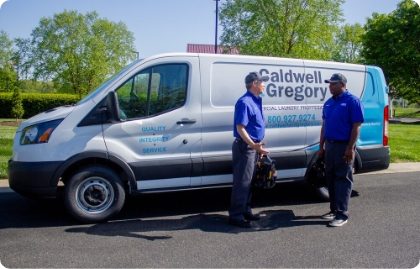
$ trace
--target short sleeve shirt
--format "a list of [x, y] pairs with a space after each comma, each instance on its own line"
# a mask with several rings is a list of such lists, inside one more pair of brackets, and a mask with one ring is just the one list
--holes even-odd
[[345, 92], [336, 97], [332, 97], [328, 99], [325, 103], [323, 107], [322, 117], [324, 121], [324, 135], [325, 139], [333, 140], [346, 141], [350, 140], [351, 132], [353, 124], [358, 122], [363, 123], [364, 121], [363, 107], [360, 101], [360, 99], [346, 91]]
[[263, 113], [262, 108], [262, 98], [254, 96], [253, 94], [247, 91], [243, 96], [239, 98], [235, 106], [233, 131], [236, 138], [240, 138], [240, 136], [236, 129], [236, 125], [240, 124], [244, 126], [251, 139], [255, 142], [259, 142], [263, 140], [265, 133], [265, 125]]

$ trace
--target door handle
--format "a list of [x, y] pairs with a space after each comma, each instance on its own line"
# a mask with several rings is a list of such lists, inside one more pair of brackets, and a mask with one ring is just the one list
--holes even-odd
[[196, 120], [195, 119], [191, 119], [183, 118], [185, 119], [180, 119], [182, 120], [175, 122], [179, 125], [188, 124], [192, 124], [196, 123]]

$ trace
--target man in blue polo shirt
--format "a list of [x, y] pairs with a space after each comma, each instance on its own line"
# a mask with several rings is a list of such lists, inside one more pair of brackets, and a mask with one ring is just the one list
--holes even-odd
[[251, 183], [255, 170], [255, 166], [258, 154], [268, 154], [267, 150], [263, 148], [262, 140], [265, 134], [265, 126], [262, 108], [262, 100], [260, 96], [263, 92], [265, 88], [264, 81], [268, 80], [268, 76], [262, 76], [256, 72], [250, 72], [245, 79], [245, 83], [247, 91], [243, 96], [239, 98], [235, 106], [233, 132], [235, 139], [232, 146], [233, 172], [233, 184], [231, 196], [231, 203], [229, 211], [229, 223], [232, 225], [247, 228], [251, 227], [250, 221], [258, 220], [260, 216], [252, 214], [250, 203], [251, 199]]
[[364, 120], [363, 112], [363, 108], [359, 98], [349, 93], [346, 87], [347, 79], [343, 74], [337, 73], [332, 75], [330, 79], [325, 81], [329, 86], [332, 97], [325, 102], [322, 113], [323, 123], [320, 136], [320, 150], [318, 154], [321, 157], [325, 155], [326, 175], [329, 193], [330, 203], [330, 212], [321, 217], [330, 221], [328, 226], [337, 227], [342, 226], [348, 222], [348, 206], [353, 184], [353, 180], [352, 169], [355, 156], [355, 150], [356, 142], [360, 132], [360, 127]]

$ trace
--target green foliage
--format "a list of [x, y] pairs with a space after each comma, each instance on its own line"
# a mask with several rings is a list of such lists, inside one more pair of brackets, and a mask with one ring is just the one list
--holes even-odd
[[16, 73], [11, 66], [6, 66], [2, 68], [0, 68], [0, 92], [12, 92], [16, 85], [17, 78], [17, 74]]
[[24, 111], [22, 103], [22, 100], [21, 96], [20, 91], [19, 89], [15, 87], [12, 97], [12, 105], [11, 114], [15, 119], [19, 119], [23, 117]]
[[48, 82], [29, 80], [22, 80], [18, 81], [18, 86], [22, 93], [57, 93], [57, 91], [55, 87], [53, 82]]
[[6, 32], [2, 31], [0, 31], [0, 68], [4, 68], [4, 67], [9, 65], [11, 61], [13, 54], [13, 41], [10, 40]]
[[[74, 104], [79, 101], [79, 97], [77, 95], [65, 94], [50, 94], [28, 93], [22, 93], [22, 103], [24, 111], [23, 118], [28, 118], [46, 110], [60, 106], [66, 105], [70, 105]], [[12, 94], [8, 93], [0, 93], [0, 117], [5, 118], [11, 118], [13, 117], [11, 113], [13, 105], [13, 101]]]
[[15, 64], [17, 74], [20, 80], [27, 80], [32, 74], [31, 57], [32, 44], [30, 39], [18, 38], [17, 38], [13, 41], [15, 41], [15, 45], [16, 49], [13, 54], [13, 61]]
[[360, 63], [364, 61], [360, 56], [363, 45], [362, 41], [362, 37], [364, 33], [364, 28], [360, 24], [356, 23], [357, 24], [351, 25], [347, 24], [340, 28], [338, 33], [335, 38], [336, 50], [333, 55], [333, 60], [340, 62], [355, 63]]
[[388, 15], [384, 15], [374, 14], [365, 26], [366, 33], [363, 38], [364, 47], [362, 54], [368, 64], [380, 66], [384, 71], [387, 80], [391, 86], [394, 95], [405, 99], [412, 103], [420, 104], [420, 42], [420, 8], [413, 0], [404, 0], [399, 3], [397, 10]]
[[39, 24], [31, 33], [31, 40], [17, 39], [17, 45], [22, 53], [15, 57], [20, 65], [20, 72], [28, 74], [30, 70], [36, 80], [53, 81], [61, 92], [77, 94], [81, 97], [102, 83], [105, 79], [119, 70], [135, 57], [134, 52], [134, 39], [132, 34], [123, 23], [114, 23], [100, 17], [94, 12], [84, 15], [74, 11], [65, 11], [50, 18], [42, 18]]
[[221, 25], [225, 28], [221, 38], [224, 46], [239, 48], [241, 54], [262, 55], [319, 59], [331, 59], [334, 46], [333, 36], [338, 30], [337, 23], [341, 21], [340, 5], [345, 1], [342, 0], [226, 0], [221, 9]]
[[13, 68], [12, 64], [13, 50], [13, 42], [9, 39], [7, 34], [3, 31], [0, 31], [0, 92], [12, 92], [16, 83], [17, 79], [17, 75]]

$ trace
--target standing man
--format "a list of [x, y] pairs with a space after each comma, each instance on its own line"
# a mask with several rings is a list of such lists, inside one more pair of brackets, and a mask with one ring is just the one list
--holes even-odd
[[353, 178], [352, 171], [355, 154], [355, 150], [356, 142], [360, 132], [360, 127], [364, 120], [363, 109], [359, 98], [349, 93], [346, 87], [347, 79], [343, 74], [337, 73], [332, 75], [330, 79], [324, 82], [329, 84], [329, 89], [332, 95], [324, 104], [322, 117], [323, 121], [320, 137], [320, 150], [318, 153], [321, 158], [325, 153], [326, 177], [329, 191], [330, 207], [330, 212], [321, 217], [330, 221], [328, 226], [337, 227], [342, 226], [348, 222], [348, 206], [353, 184]]
[[235, 106], [233, 131], [235, 139], [232, 146], [233, 170], [233, 183], [229, 213], [229, 223], [232, 225], [247, 228], [251, 227], [250, 221], [258, 220], [260, 216], [252, 214], [250, 202], [251, 200], [251, 183], [255, 170], [255, 166], [258, 154], [268, 154], [268, 150], [264, 149], [262, 141], [265, 134], [265, 125], [262, 107], [262, 99], [260, 96], [263, 92], [265, 88], [264, 82], [268, 80], [268, 76], [262, 76], [256, 72], [251, 72], [245, 78], [245, 83], [247, 91], [243, 96], [239, 98]]

